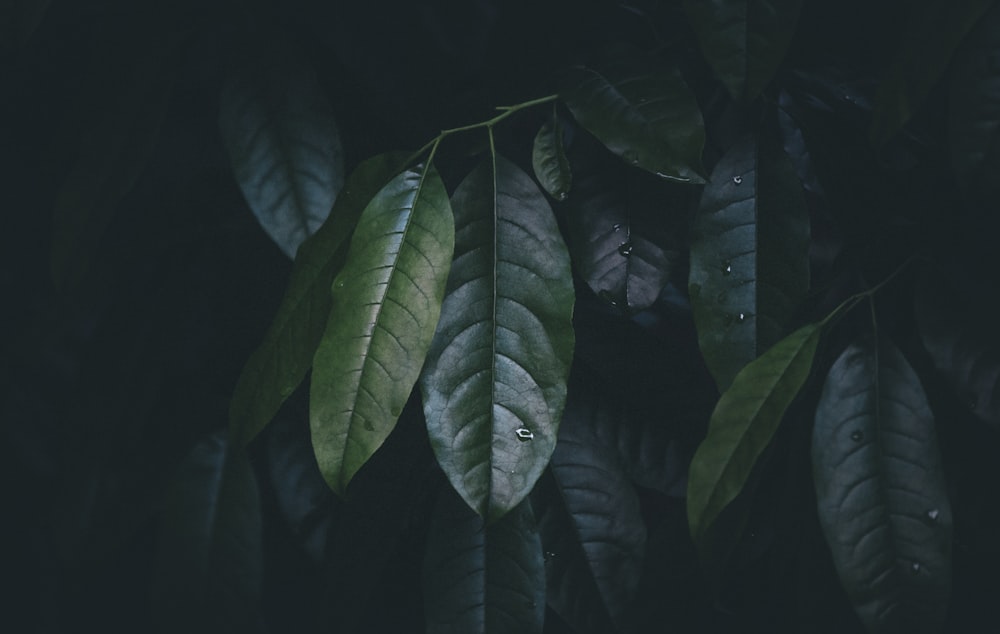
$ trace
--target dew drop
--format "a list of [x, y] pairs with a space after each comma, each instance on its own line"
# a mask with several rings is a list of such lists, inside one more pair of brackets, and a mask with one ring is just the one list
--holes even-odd
[[921, 569], [921, 564], [918, 562], [913, 562], [911, 566], [911, 569], [914, 574], [919, 573]]
[[620, 231], [622, 228], [622, 224], [620, 223], [616, 223], [612, 225], [612, 230], [616, 232]]
[[856, 442], [860, 442], [863, 438], [864, 436], [863, 432], [859, 430], [855, 430], [851, 435], [851, 439]]
[[744, 322], [746, 318], [746, 317], [745, 313], [742, 313], [742, 312], [738, 314], [737, 318], [739, 322]]
[[556, 194], [555, 198], [560, 201], [565, 201], [568, 197], [568, 193], [565, 191], [560, 191]]
[[631, 242], [625, 242], [619, 245], [618, 250], [619, 254], [624, 257], [628, 257], [632, 256], [633, 246]]
[[633, 150], [627, 150], [622, 155], [625, 160], [633, 165], [638, 164], [639, 160], [638, 154]]
[[519, 440], [524, 441], [528, 441], [533, 440], [534, 436], [533, 432], [526, 428], [522, 427], [515, 430], [515, 432]]
[[737, 175], [732, 178], [734, 184], [738, 186], [739, 185], [743, 182], [743, 179], [741, 175]]
[[927, 512], [927, 516], [929, 520], [934, 521], [936, 521], [939, 516], [940, 513], [938, 509], [932, 509]]
[[544, 561], [548, 562], [555, 558], [557, 556], [555, 552], [549, 551], [545, 551], [543, 555]]
[[724, 275], [729, 275], [732, 271], [732, 267], [730, 262], [728, 261], [724, 261], [722, 271]]

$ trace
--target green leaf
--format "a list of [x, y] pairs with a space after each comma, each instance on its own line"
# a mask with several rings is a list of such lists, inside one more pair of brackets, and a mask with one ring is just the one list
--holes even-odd
[[604, 144], [612, 152], [629, 164], [637, 166], [663, 178], [682, 182], [703, 183], [701, 155], [705, 140], [704, 123], [694, 95], [675, 66], [655, 66], [642, 59], [628, 58], [600, 68], [576, 67], [567, 73], [561, 96], [577, 121]]
[[288, 286], [277, 313], [262, 342], [247, 361], [237, 382], [229, 412], [231, 433], [235, 442], [246, 444], [264, 428], [303, 380], [312, 364], [313, 356], [322, 336], [332, 305], [330, 289], [334, 276], [346, 259], [348, 240], [364, 208], [385, 184], [399, 173], [405, 159], [401, 154], [385, 154], [371, 158], [359, 165], [349, 178], [328, 219], [302, 246], [295, 261]]
[[152, 594], [153, 610], [159, 623], [168, 631], [214, 631], [218, 628], [254, 632], [265, 631], [257, 607], [260, 598], [263, 566], [261, 509], [257, 483], [247, 455], [242, 448], [228, 443], [225, 433], [216, 433], [195, 446], [173, 477], [166, 494], [159, 530]]
[[556, 200], [565, 200], [569, 193], [572, 180], [572, 175], [563, 142], [563, 131], [558, 116], [553, 114], [552, 118], [542, 125], [533, 142], [532, 163], [535, 175], [544, 190]]
[[869, 337], [848, 347], [830, 370], [817, 408], [812, 447], [813, 467], [820, 521], [840, 579], [859, 616], [870, 632], [939, 632], [943, 624], [951, 585], [951, 512], [936, 442], [934, 420], [918, 378], [899, 350], [885, 340], [876, 345]]
[[626, 475], [614, 451], [600, 443], [589, 431], [582, 420], [566, 417], [548, 475], [542, 478], [531, 499], [538, 521], [545, 553], [549, 605], [562, 618], [582, 634], [605, 634], [625, 630], [631, 605], [638, 587], [645, 549], [647, 534], [636, 492]]
[[313, 362], [310, 409], [313, 444], [321, 471], [332, 489], [343, 496], [350, 479], [384, 441], [393, 428], [420, 373], [438, 321], [454, 245], [454, 222], [445, 189], [433, 165], [407, 170], [388, 183], [366, 207], [355, 230], [346, 263], [332, 284], [333, 308]]
[[965, 192], [976, 200], [992, 201], [1000, 192], [1000, 180], [996, 177], [1000, 170], [1000, 99], [1000, 66], [996, 63], [1000, 52], [1000, 6], [994, 6], [971, 32], [954, 61], [951, 82], [948, 129], [952, 164], [959, 182]]
[[692, 459], [689, 471], [687, 509], [691, 534], [696, 541], [701, 538], [719, 514], [741, 491], [757, 459], [770, 442], [785, 412], [808, 378], [822, 330], [822, 324], [810, 324], [796, 331], [778, 343], [738, 373], [730, 387], [723, 393], [712, 414], [707, 435]]
[[574, 342], [572, 323], [574, 294], [568, 253], [548, 203], [528, 175], [499, 155], [475, 168], [456, 190], [453, 202], [456, 218], [456, 251], [440, 322], [421, 382], [428, 429], [435, 454], [448, 479], [471, 507], [491, 522], [516, 506], [529, 492], [551, 457], [562, 412]]
[[510, 633], [541, 634], [545, 615], [545, 573], [541, 542], [530, 506], [525, 500], [501, 519], [487, 526], [482, 518], [468, 507], [452, 490], [446, 489], [442, 493], [430, 522], [423, 572], [424, 611], [428, 634], [505, 634]]
[[809, 218], [801, 188], [793, 167], [782, 150], [768, 142], [756, 143], [751, 137], [734, 144], [713, 170], [711, 183], [704, 190], [699, 211], [693, 224], [690, 257], [689, 292], [701, 350], [720, 390], [726, 390], [739, 370], [787, 333], [787, 327], [809, 287]]
[[967, 34], [987, 10], [995, 4], [994, 0], [968, 0], [957, 3], [951, 0], [940, 0], [932, 3], [914, 3], [894, 58], [881, 83], [876, 98], [870, 135], [874, 145], [882, 146], [902, 129], [947, 70], [952, 57]]
[[803, 0], [684, 0], [684, 9], [700, 43], [702, 51], [717, 76], [726, 86], [733, 97], [738, 100], [752, 101], [762, 91], [774, 76], [785, 55], [794, 34]]
[[285, 254], [293, 259], [301, 243], [317, 230], [329, 214], [344, 180], [344, 158], [333, 110], [308, 62], [288, 44], [276, 42], [267, 47], [267, 59], [255, 59], [228, 78], [220, 96], [219, 123], [223, 140], [229, 152], [234, 174], [251, 209], [264, 229]]

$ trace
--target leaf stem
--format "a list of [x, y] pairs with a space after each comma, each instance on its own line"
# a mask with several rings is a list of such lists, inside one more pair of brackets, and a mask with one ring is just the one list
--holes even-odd
[[844, 313], [848, 312], [861, 301], [867, 298], [871, 299], [874, 295], [895, 278], [911, 264], [916, 258], [910, 257], [884, 279], [874, 286], [866, 290], [851, 296], [846, 299], [823, 319], [820, 323], [823, 327], [835, 320]]

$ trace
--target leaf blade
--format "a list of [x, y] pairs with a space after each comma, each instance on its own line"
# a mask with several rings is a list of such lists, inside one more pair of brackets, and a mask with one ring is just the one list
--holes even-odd
[[554, 115], [542, 125], [534, 139], [532, 153], [532, 165], [535, 176], [545, 191], [556, 200], [565, 200], [569, 193], [572, 182], [572, 174], [563, 141], [563, 131], [558, 115]]

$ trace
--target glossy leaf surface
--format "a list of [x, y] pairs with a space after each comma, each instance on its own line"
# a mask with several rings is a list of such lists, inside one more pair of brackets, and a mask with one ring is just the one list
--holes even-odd
[[628, 164], [637, 166], [663, 178], [683, 182], [704, 183], [702, 175], [701, 155], [705, 140], [703, 119], [694, 95], [674, 66], [658, 67], [633, 60], [620, 62], [599, 68], [577, 67], [568, 73], [561, 96], [578, 122]]
[[268, 60], [258, 59], [233, 74], [224, 85], [220, 98], [220, 130], [229, 153], [234, 174], [251, 209], [264, 229], [285, 254], [293, 258], [304, 240], [315, 232], [327, 217], [344, 182], [344, 161], [339, 132], [332, 108], [308, 62], [297, 54], [291, 46], [274, 43], [268, 47]]
[[382, 188], [366, 207], [353, 234], [346, 262], [332, 284], [333, 309], [314, 358], [310, 399], [310, 415], [313, 444], [321, 471], [334, 492], [343, 494], [351, 478], [383, 442], [393, 428], [417, 380], [438, 321], [454, 245], [454, 222], [444, 185], [432, 165], [404, 171]]
[[783, 59], [794, 34], [802, 2], [798, 0], [684, 0], [684, 9], [698, 37], [703, 53], [717, 76], [726, 86], [734, 99], [750, 101], [762, 91], [773, 77]]
[[255, 437], [269, 422], [283, 403], [302, 382], [313, 362], [313, 356], [322, 336], [332, 305], [330, 290], [333, 278], [345, 261], [350, 237], [363, 210], [380, 189], [400, 171], [404, 158], [392, 153], [371, 158], [359, 165], [349, 178], [328, 219], [302, 246], [294, 264], [288, 286], [277, 313], [262, 342], [247, 361], [238, 380], [230, 407], [230, 426], [235, 440], [245, 444]]
[[541, 186], [549, 195], [558, 200], [565, 200], [569, 193], [572, 181], [572, 174], [564, 145], [562, 126], [557, 115], [554, 115], [540, 128], [533, 141], [532, 160], [533, 171]]
[[817, 410], [812, 445], [813, 468], [820, 519], [839, 577], [857, 612], [870, 632], [939, 632], [943, 621], [951, 586], [951, 515], [935, 434], [934, 420], [918, 377], [897, 348], [885, 341], [877, 345], [867, 338], [848, 347], [830, 370]]
[[573, 349], [572, 315], [574, 296], [568, 253], [546, 199], [531, 179], [513, 164], [499, 156], [476, 167], [455, 191], [456, 250], [441, 318], [421, 381], [428, 429], [437, 459], [452, 484], [471, 508], [492, 522], [514, 507], [528, 494], [552, 454], [565, 400], [566, 386]]
[[429, 526], [422, 585], [428, 634], [504, 634], [511, 632], [541, 634], [545, 615], [545, 573], [541, 542], [530, 505], [525, 500], [501, 519], [488, 526], [453, 490], [445, 489], [438, 500]]
[[690, 261], [689, 292], [701, 350], [720, 390], [726, 390], [739, 370], [786, 334], [789, 323], [809, 287], [809, 219], [800, 184], [786, 155], [772, 144], [746, 138], [731, 148], [713, 170], [712, 181], [704, 190], [699, 211], [693, 225]]
[[734, 499], [742, 489], [757, 459], [770, 442], [788, 408], [808, 378], [821, 334], [821, 324], [810, 324], [789, 335], [739, 372], [730, 387], [723, 393], [712, 414], [707, 435], [692, 459], [689, 471], [687, 510], [691, 534], [697, 540], [703, 535], [726, 505]]

